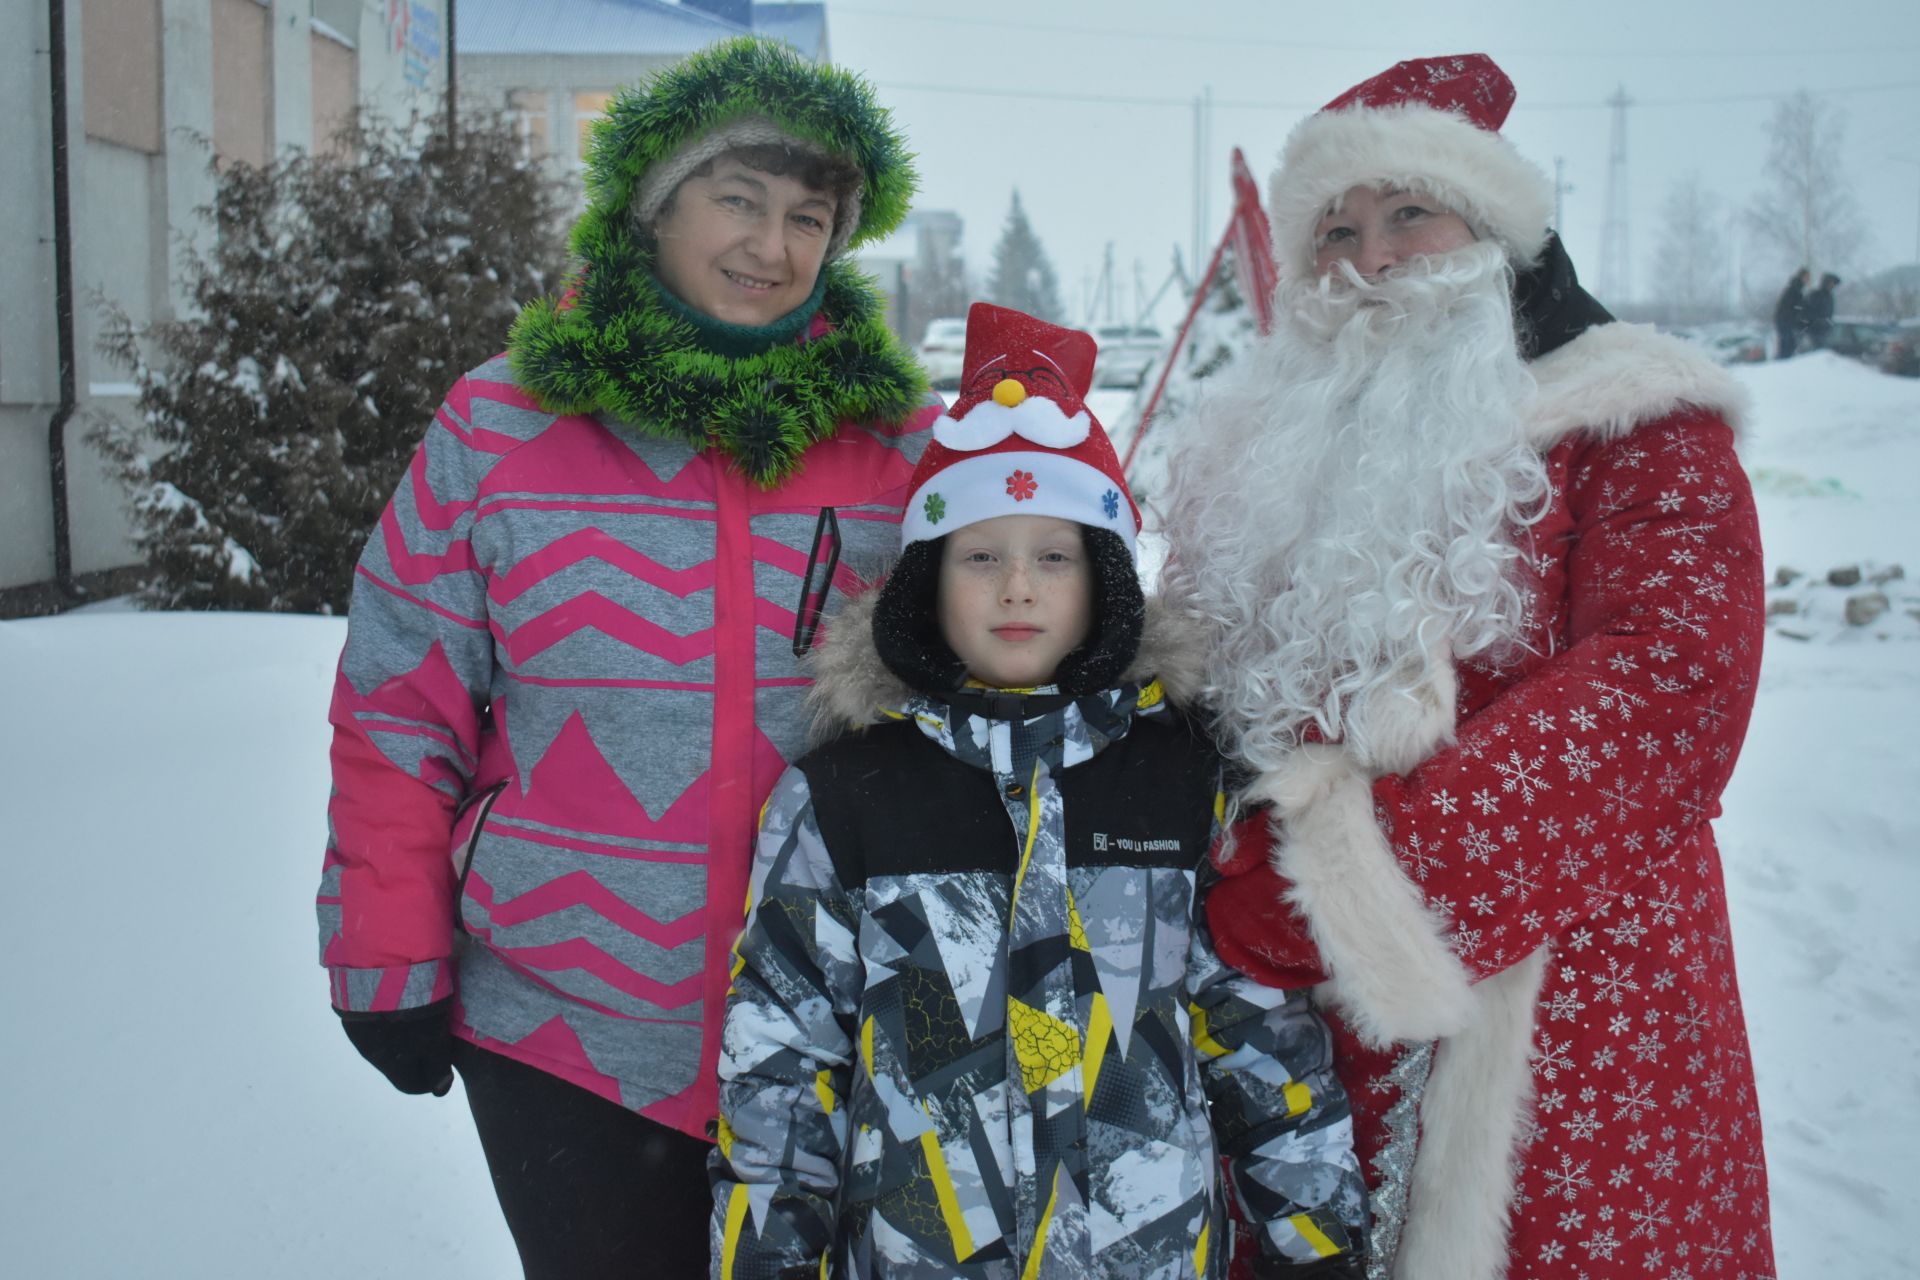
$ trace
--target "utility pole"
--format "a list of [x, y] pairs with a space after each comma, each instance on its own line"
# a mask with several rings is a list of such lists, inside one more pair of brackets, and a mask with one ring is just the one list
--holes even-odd
[[1563, 208], [1563, 196], [1575, 190], [1572, 185], [1564, 181], [1563, 176], [1565, 162], [1564, 158], [1556, 156], [1554, 160], [1554, 215], [1553, 228], [1564, 240], [1565, 228]]
[[1207, 157], [1211, 149], [1211, 85], [1204, 87], [1201, 95], [1194, 100], [1193, 219], [1191, 257], [1193, 274], [1197, 277], [1202, 269], [1209, 231], [1208, 187], [1209, 167]]
[[1600, 274], [1602, 301], [1609, 303], [1628, 302], [1631, 291], [1631, 269], [1627, 182], [1626, 112], [1631, 103], [1622, 84], [1606, 102], [1613, 110], [1606, 198], [1606, 211], [1603, 225]]

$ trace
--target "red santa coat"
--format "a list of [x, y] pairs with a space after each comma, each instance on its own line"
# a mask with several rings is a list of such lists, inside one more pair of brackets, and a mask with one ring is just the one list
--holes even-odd
[[1324, 990], [1378, 1218], [1397, 1241], [1398, 1280], [1605, 1276], [1737, 1280], [1774, 1274], [1761, 1133], [1718, 852], [1709, 826], [1744, 737], [1760, 663], [1764, 605], [1761, 551], [1751, 491], [1733, 448], [1742, 395], [1729, 376], [1681, 344], [1634, 325], [1593, 329], [1533, 365], [1541, 389], [1528, 421], [1549, 468], [1553, 505], [1527, 536], [1540, 587], [1529, 653], [1504, 665], [1442, 663], [1448, 675], [1408, 704], [1401, 723], [1374, 726], [1395, 771], [1375, 778], [1332, 743], [1307, 746], [1252, 788], [1276, 813], [1244, 822], [1224, 868], [1238, 882], [1209, 897], [1210, 922], [1223, 957], [1279, 986], [1333, 977]]

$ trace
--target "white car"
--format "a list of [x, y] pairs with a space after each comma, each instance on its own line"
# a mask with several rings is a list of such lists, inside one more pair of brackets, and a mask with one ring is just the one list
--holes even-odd
[[940, 318], [931, 321], [917, 350], [917, 357], [927, 373], [930, 383], [937, 389], [958, 388], [963, 372], [967, 326], [965, 318]]
[[1138, 388], [1154, 369], [1164, 347], [1165, 339], [1159, 330], [1151, 326], [1116, 325], [1097, 326], [1093, 332], [1099, 346], [1094, 381], [1096, 386]]

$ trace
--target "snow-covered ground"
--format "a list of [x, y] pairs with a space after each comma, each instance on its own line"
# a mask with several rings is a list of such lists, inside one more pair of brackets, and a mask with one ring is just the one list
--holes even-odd
[[[343, 623], [309, 618], [97, 612], [0, 626], [0, 842], [7, 879], [0, 901], [0, 939], [12, 977], [0, 986], [0, 1268], [29, 1277], [508, 1277], [518, 1272], [460, 1099], [404, 1099], [354, 1056], [327, 1007], [311, 916], [327, 787], [325, 706]], [[1910, 920], [1920, 902], [1920, 812], [1911, 798], [1919, 771], [1920, 584], [1883, 583], [1891, 607], [1871, 629], [1840, 620], [1846, 589], [1824, 585], [1829, 568], [1901, 564], [1920, 576], [1920, 382], [1887, 378], [1824, 353], [1742, 372], [1757, 401], [1746, 453], [1759, 490], [1770, 561], [1822, 579], [1781, 589], [1804, 606], [1770, 634], [1759, 705], [1720, 825], [1767, 1131], [1781, 1276], [1868, 1279], [1912, 1274], [1901, 1203], [1920, 1182], [1920, 936]]]

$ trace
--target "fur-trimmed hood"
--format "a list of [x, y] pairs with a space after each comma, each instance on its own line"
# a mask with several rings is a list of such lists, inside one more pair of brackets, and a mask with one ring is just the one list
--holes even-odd
[[[912, 692], [881, 660], [873, 639], [872, 618], [880, 594], [877, 588], [845, 601], [823, 626], [820, 639], [805, 662], [815, 680], [808, 694], [811, 741], [818, 742], [879, 721], [881, 708], [898, 708]], [[1153, 597], [1148, 597], [1140, 647], [1123, 680], [1140, 684], [1156, 678], [1175, 704], [1190, 707], [1201, 684], [1205, 640], [1198, 628]]]

